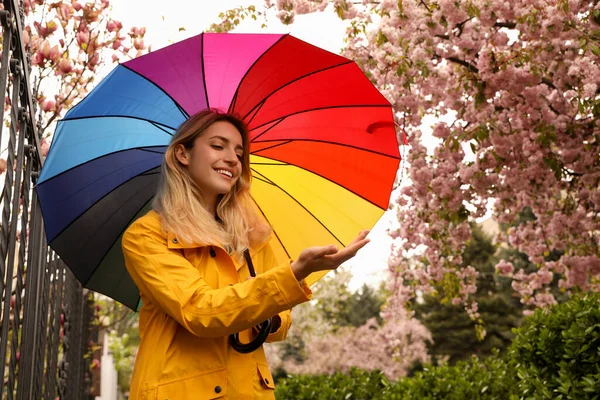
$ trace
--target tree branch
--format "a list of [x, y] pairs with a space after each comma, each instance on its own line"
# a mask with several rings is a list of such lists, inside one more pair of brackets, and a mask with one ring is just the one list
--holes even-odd
[[550, 79], [543, 77], [542, 78], [542, 83], [546, 84], [548, 86], [553, 89], [556, 89], [555, 85], [553, 83]]
[[502, 27], [510, 29], [515, 29], [517, 25], [515, 22], [505, 21], [507, 22], [496, 22], [494, 25], [494, 27]]
[[456, 36], [456, 37], [460, 37], [462, 35], [464, 28], [465, 24], [473, 19], [475, 17], [471, 17], [459, 23], [455, 26], [455, 29], [458, 29], [459, 32], [458, 33]]
[[478, 73], [479, 72], [477, 68], [473, 65], [466, 61], [458, 58], [456, 57], [448, 57], [447, 60], [452, 62], [456, 63], [465, 67], [470, 71], [474, 73]]
[[420, 4], [424, 6], [428, 11], [429, 12], [431, 13], [432, 11], [429, 7], [424, 1], [425, 0], [420, 0]]

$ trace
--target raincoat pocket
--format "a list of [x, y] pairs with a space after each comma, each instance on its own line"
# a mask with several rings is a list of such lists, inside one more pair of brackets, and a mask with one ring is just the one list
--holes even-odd
[[209, 400], [221, 398], [227, 396], [227, 369], [223, 368], [215, 371], [205, 372], [201, 374], [164, 384], [158, 385], [158, 400]]
[[269, 367], [265, 364], [257, 364], [259, 375], [262, 385], [268, 387], [266, 388], [274, 389], [274, 383]]
[[152, 389], [143, 391], [140, 395], [139, 400], [157, 400], [157, 396], [158, 396], [157, 392], [157, 388]]

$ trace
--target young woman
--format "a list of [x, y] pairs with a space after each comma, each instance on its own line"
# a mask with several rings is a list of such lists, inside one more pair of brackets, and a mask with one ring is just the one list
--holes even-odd
[[[243, 121], [232, 115], [207, 109], [193, 116], [179, 128], [166, 151], [162, 169], [162, 179], [151, 211], [134, 222], [123, 235], [122, 244], [127, 269], [140, 290], [143, 303], [139, 320], [141, 341], [131, 383], [130, 400], [191, 400], [223, 398], [238, 399], [273, 399], [273, 382], [262, 347], [253, 352], [244, 354], [234, 350], [229, 340], [229, 335], [240, 332], [240, 342], [249, 342], [254, 334], [253, 327], [273, 316], [267, 342], [283, 340], [291, 323], [290, 308], [310, 299], [312, 292], [302, 280], [312, 272], [333, 269], [352, 257], [368, 242], [367, 231], [361, 232], [348, 247], [338, 250], [335, 246], [313, 247], [304, 250], [297, 259], [278, 265], [269, 243], [271, 229], [254, 209], [250, 193], [249, 142], [247, 129]], [[257, 277], [250, 279], [249, 267], [243, 255], [247, 250], [250, 255]]]

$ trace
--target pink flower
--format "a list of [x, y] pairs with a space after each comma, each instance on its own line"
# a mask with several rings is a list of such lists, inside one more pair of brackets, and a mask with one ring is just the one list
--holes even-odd
[[49, 36], [58, 29], [58, 25], [53, 21], [48, 21], [44, 27], [42, 27], [40, 23], [36, 21], [34, 23], [34, 27], [35, 27], [38, 33], [42, 38], [46, 38]]
[[137, 50], [141, 50], [145, 49], [146, 45], [145, 47], [144, 40], [142, 39], [134, 39], [133, 44], [134, 48]]
[[125, 38], [119, 37], [117, 38], [116, 38], [112, 45], [112, 49], [115, 50], [119, 49], [121, 46], [124, 39]]
[[42, 107], [41, 107], [43, 111], [48, 112], [52, 111], [56, 109], [56, 104], [54, 100], [46, 100], [42, 105]]
[[43, 58], [43, 59], [53, 61], [51, 62], [56, 62], [60, 56], [60, 51], [57, 45], [50, 47], [50, 43], [46, 40], [44, 40], [41, 45], [39, 50], [38, 53], [40, 53]]
[[504, 275], [511, 275], [514, 271], [514, 266], [513, 264], [502, 259], [495, 267], [497, 273]]
[[85, 30], [77, 33], [76, 36], [77, 43], [81, 49], [86, 50], [90, 38], [89, 37], [89, 32]]
[[59, 62], [58, 63], [57, 68], [56, 75], [61, 75], [66, 74], [72, 71], [73, 67], [71, 62], [69, 59], [65, 58], [61, 58]]
[[41, 149], [42, 157], [47, 157], [50, 147], [50, 144], [46, 138], [43, 138], [41, 141], [40, 145]]
[[106, 27], [108, 32], [115, 32], [123, 28], [122, 23], [114, 20], [110, 20], [107, 24]]

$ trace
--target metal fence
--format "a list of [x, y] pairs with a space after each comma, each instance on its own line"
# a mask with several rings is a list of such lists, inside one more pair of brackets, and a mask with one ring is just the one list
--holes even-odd
[[2, 279], [0, 286], [0, 323], [1, 327], [0, 348], [0, 375], [2, 379], [1, 399], [90, 399], [88, 379], [90, 350], [88, 345], [94, 333], [92, 327], [93, 306], [91, 298], [57, 256], [47, 245], [40, 208], [33, 188], [42, 166], [39, 132], [40, 128], [35, 119], [35, 100], [32, 95], [29, 79], [30, 63], [23, 39], [23, 15], [18, 0], [4, 0], [0, 16], [2, 35], [2, 57], [0, 61], [0, 92], [5, 94], [7, 107], [0, 107], [0, 143], [7, 143], [6, 154], [7, 167], [0, 199], [1, 218], [0, 229], [0, 275]]

